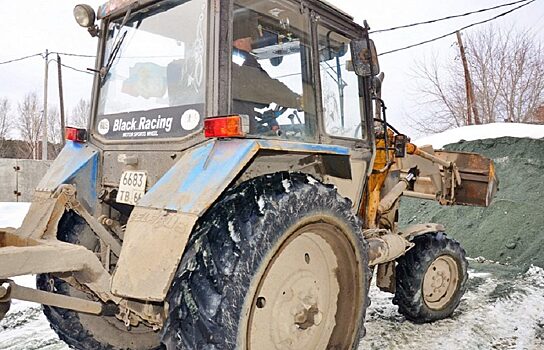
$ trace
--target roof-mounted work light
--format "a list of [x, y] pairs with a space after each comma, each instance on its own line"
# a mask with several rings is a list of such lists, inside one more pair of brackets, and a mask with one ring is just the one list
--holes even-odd
[[74, 7], [73, 13], [75, 20], [80, 26], [88, 29], [89, 33], [93, 36], [97, 36], [98, 31], [98, 27], [95, 25], [96, 15], [93, 8], [89, 5], [83, 4], [79, 4]]

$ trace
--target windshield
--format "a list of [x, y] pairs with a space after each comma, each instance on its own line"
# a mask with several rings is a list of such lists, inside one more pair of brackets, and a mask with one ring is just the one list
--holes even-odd
[[207, 9], [206, 0], [167, 0], [109, 24], [103, 68], [108, 73], [102, 78], [96, 130], [99, 134], [110, 139], [183, 137], [202, 128], [205, 103], [205, 80]]

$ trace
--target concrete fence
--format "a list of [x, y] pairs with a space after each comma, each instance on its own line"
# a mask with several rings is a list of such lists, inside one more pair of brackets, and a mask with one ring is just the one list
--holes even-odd
[[0, 158], [0, 202], [30, 202], [32, 198], [34, 191], [42, 177], [43, 177], [53, 161], [48, 161], [21, 159], [4, 159]]

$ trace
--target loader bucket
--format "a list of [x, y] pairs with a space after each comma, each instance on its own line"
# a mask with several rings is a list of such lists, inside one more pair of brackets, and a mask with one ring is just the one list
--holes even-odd
[[462, 180], [461, 185], [455, 189], [455, 205], [480, 206], [486, 207], [490, 205], [498, 189], [499, 181], [496, 175], [493, 161], [476, 153], [443, 151], [435, 151], [436, 156], [447, 161], [454, 162], [457, 166]]

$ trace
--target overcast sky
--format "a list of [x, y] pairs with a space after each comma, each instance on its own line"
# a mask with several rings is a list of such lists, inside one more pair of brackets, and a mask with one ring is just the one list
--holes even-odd
[[[61, 52], [93, 55], [96, 50], [97, 39], [89, 36], [85, 29], [79, 27], [73, 19], [72, 8], [80, 1], [68, 0], [45, 1], [39, 0], [0, 0], [0, 62], [49, 50]], [[461, 13], [513, 1], [509, 0], [416, 0], [380, 0], [374, 1], [342, 0], [329, 1], [354, 16], [357, 22], [368, 21], [373, 30]], [[388, 119], [404, 131], [413, 133], [406, 124], [406, 116], [425, 112], [424, 107], [418, 105], [417, 95], [413, 93], [414, 86], [411, 69], [415, 62], [437, 53], [442, 61], [453, 60], [457, 53], [454, 36], [433, 43], [394, 54], [382, 56], [380, 60], [381, 68], [386, 74], [383, 97], [388, 102]], [[17, 103], [29, 92], [34, 91], [43, 98], [44, 60], [39, 56], [22, 61], [0, 66], [0, 97], [7, 97], [12, 103], [12, 115], [16, 112]], [[430, 25], [387, 33], [372, 35], [378, 49], [382, 52], [435, 37], [477, 21], [491, 17], [507, 9], [503, 8], [494, 11]], [[520, 29], [531, 29], [540, 39], [544, 38], [544, 0], [538, 1], [493, 23], [499, 27], [508, 28], [513, 26]], [[63, 68], [63, 79], [67, 115], [81, 98], [89, 99], [92, 84], [91, 75]], [[49, 105], [58, 105], [58, 91], [56, 63], [52, 62], [49, 69]], [[94, 65], [94, 59], [62, 56], [63, 63], [83, 70]], [[104, 1], [90, 0], [86, 2], [96, 9]]]

